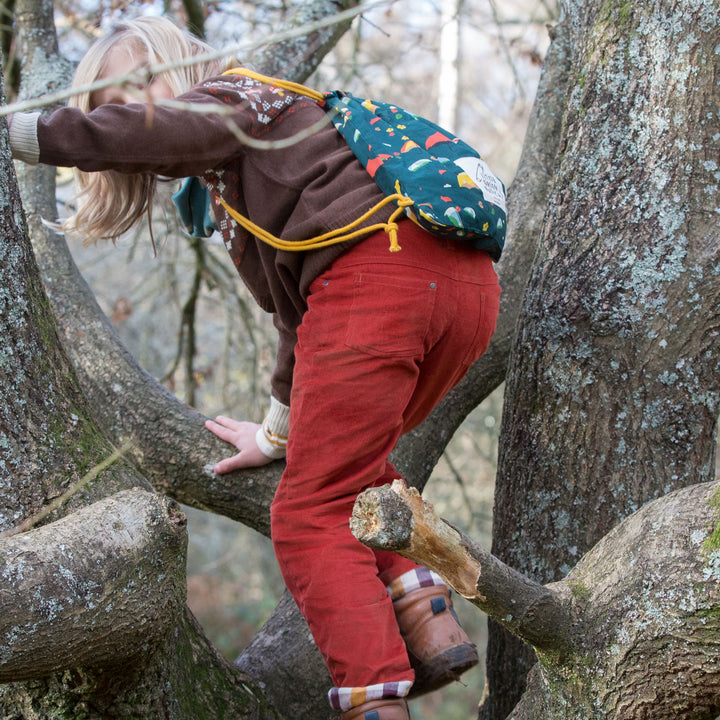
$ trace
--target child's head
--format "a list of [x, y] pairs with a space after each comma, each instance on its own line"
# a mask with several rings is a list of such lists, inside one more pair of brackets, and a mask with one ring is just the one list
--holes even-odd
[[[150, 67], [183, 62], [180, 66], [164, 71], [161, 76], [175, 95], [181, 94], [208, 77], [221, 72], [224, 68], [220, 60], [203, 60], [203, 56], [212, 52], [212, 48], [163, 17], [143, 17], [137, 19], [120, 21], [113, 24], [106, 34], [92, 45], [77, 67], [73, 85], [78, 87], [90, 84], [106, 77], [108, 59], [113, 51], [121, 46], [128, 54], [136, 59], [138, 65], [145, 64]], [[86, 111], [93, 109], [90, 94], [80, 93], [71, 99], [70, 104]], [[191, 64], [185, 62], [193, 57], [199, 61]], [[138, 101], [142, 101], [142, 96], [138, 93]]]
[[[119, 51], [133, 61], [128, 68], [149, 67], [178, 63], [177, 67], [162, 71], [159, 79], [172, 96], [180, 95], [205, 79], [221, 72], [228, 64], [218, 59], [202, 59], [212, 48], [163, 17], [144, 17], [116, 22], [107, 33], [92, 45], [77, 67], [73, 83], [75, 87], [87, 86], [114, 73], [108, 65], [108, 60]], [[101, 238], [116, 238], [134, 226], [148, 210], [155, 192], [156, 178], [149, 174], [126, 175], [110, 171], [90, 173], [76, 171], [75, 176], [79, 191], [77, 213], [62, 224], [64, 229], [81, 235], [86, 243], [93, 242]], [[68, 104], [89, 113], [98, 102], [105, 102], [112, 97], [112, 89], [95, 93], [81, 92], [71, 98]], [[147, 101], [142, 88], [135, 84], [128, 88], [116, 88], [123, 97], [129, 96], [138, 102]], [[188, 63], [194, 57], [198, 62]]]

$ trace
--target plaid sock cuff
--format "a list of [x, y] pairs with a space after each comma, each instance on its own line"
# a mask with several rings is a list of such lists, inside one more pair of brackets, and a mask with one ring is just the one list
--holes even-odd
[[412, 685], [411, 681], [381, 683], [365, 687], [332, 687], [328, 693], [328, 698], [331, 708], [336, 711], [345, 712], [356, 706], [372, 701], [387, 698], [401, 698], [407, 695]]
[[389, 594], [394, 601], [412, 591], [420, 588], [434, 586], [445, 586], [444, 582], [440, 576], [434, 572], [424, 567], [420, 567], [407, 572], [392, 581], [390, 585], [386, 586]]

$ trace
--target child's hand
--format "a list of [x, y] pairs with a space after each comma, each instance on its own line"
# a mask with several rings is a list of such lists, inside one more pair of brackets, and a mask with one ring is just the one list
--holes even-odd
[[213, 469], [216, 474], [224, 474], [238, 469], [250, 467], [258, 467], [269, 463], [273, 460], [266, 456], [258, 447], [256, 441], [256, 434], [262, 425], [246, 421], [241, 422], [222, 416], [218, 416], [215, 421], [209, 419], [205, 423], [205, 427], [223, 440], [234, 445], [240, 452], [215, 464]]

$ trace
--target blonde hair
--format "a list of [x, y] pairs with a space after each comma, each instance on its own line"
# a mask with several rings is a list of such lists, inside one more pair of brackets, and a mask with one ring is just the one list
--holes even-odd
[[[150, 218], [150, 211], [157, 184], [157, 177], [150, 173], [125, 174], [110, 170], [90, 173], [75, 170], [78, 206], [75, 214], [63, 222], [61, 229], [81, 235], [85, 244], [91, 244], [102, 238], [115, 239], [137, 224], [146, 212]], [[144, 17], [115, 23], [106, 34], [92, 45], [77, 67], [73, 82], [74, 87], [89, 85], [102, 77], [110, 50], [119, 43], [125, 43], [130, 54], [146, 55], [150, 67], [167, 64], [192, 57], [199, 57], [213, 51], [211, 47], [163, 17]], [[161, 75], [176, 96], [182, 94], [205, 79], [221, 72], [229, 63], [218, 60], [201, 61], [164, 71]], [[90, 93], [83, 92], [72, 97], [68, 104], [87, 112], [92, 110]]]

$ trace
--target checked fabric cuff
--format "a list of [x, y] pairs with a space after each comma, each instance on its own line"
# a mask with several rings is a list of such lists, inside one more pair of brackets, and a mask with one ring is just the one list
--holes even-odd
[[445, 586], [444, 582], [440, 576], [434, 572], [422, 566], [416, 569], [408, 571], [391, 582], [386, 588], [392, 600], [396, 600], [417, 589], [432, 586]]
[[256, 443], [263, 454], [272, 459], [285, 458], [289, 428], [289, 416], [290, 408], [271, 396], [270, 401], [270, 409], [261, 427], [256, 434]]
[[329, 704], [333, 710], [344, 712], [352, 708], [370, 701], [387, 698], [406, 697], [412, 685], [411, 681], [381, 683], [365, 687], [332, 687], [328, 693]]

